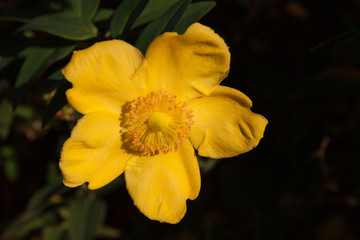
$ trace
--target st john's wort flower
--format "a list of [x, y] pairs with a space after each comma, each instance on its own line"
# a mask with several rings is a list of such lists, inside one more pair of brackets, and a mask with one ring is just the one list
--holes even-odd
[[90, 189], [103, 187], [124, 172], [127, 189], [135, 204], [141, 212], [151, 219], [171, 223], [179, 223], [186, 211], [186, 199], [196, 199], [200, 190], [200, 173], [194, 147], [200, 156], [215, 158], [226, 158], [235, 156], [248, 151], [255, 147], [263, 136], [267, 121], [263, 116], [253, 113], [250, 109], [252, 101], [240, 91], [218, 84], [228, 75], [230, 62], [230, 53], [223, 39], [206, 26], [197, 23], [190, 26], [183, 36], [172, 32], [163, 34], [155, 39], [148, 48], [145, 58], [136, 48], [121, 40], [112, 40], [97, 43], [85, 50], [75, 51], [69, 63], [63, 70], [63, 74], [74, 86], [66, 92], [68, 101], [76, 110], [84, 115], [78, 122], [72, 131], [71, 136], [64, 144], [61, 155], [60, 166], [63, 176], [63, 181], [66, 186], [75, 187], [87, 182]]

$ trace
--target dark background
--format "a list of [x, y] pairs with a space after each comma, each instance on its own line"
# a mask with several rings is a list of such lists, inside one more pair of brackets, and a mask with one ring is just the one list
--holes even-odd
[[[193, 201], [188, 201], [188, 210], [183, 220], [177, 225], [163, 224], [149, 220], [137, 210], [123, 185], [101, 197], [107, 204], [106, 224], [118, 230], [120, 239], [233, 239], [256, 240], [260, 239], [327, 240], [360, 240], [360, 93], [360, 1], [354, 0], [262, 0], [219, 0], [216, 7], [199, 22], [209, 26], [225, 39], [232, 55], [230, 74], [221, 84], [236, 88], [250, 97], [253, 102], [252, 110], [265, 116], [269, 121], [265, 134], [258, 147], [250, 152], [234, 158], [220, 160], [202, 159], [202, 187], [199, 197]], [[30, 128], [24, 120], [16, 124], [19, 136], [2, 144], [17, 143], [13, 146], [20, 162], [19, 176], [16, 181], [10, 181], [0, 173], [1, 206], [1, 227], [5, 227], [23, 210], [32, 194], [44, 184], [51, 168], [56, 172], [61, 142], [69, 136], [70, 131], [66, 123], [61, 121], [45, 133], [34, 130], [36, 138], [29, 137], [23, 128]]]

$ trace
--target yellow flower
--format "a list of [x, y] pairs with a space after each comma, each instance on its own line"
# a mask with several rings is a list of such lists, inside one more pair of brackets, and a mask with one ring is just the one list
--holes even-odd
[[107, 184], [124, 172], [127, 189], [135, 204], [141, 212], [151, 219], [171, 223], [179, 223], [186, 211], [186, 199], [196, 199], [200, 190], [200, 173], [194, 147], [200, 156], [214, 158], [223, 158], [232, 157], [250, 150], [255, 147], [263, 136], [267, 121], [263, 116], [253, 113], [250, 109], [252, 101], [238, 90], [218, 85], [228, 74], [230, 62], [230, 54], [227, 46], [221, 37], [208, 27], [195, 22], [182, 36], [172, 32], [163, 34], [155, 39], [148, 48], [145, 58], [136, 48], [121, 40], [113, 40], [97, 43], [85, 50], [75, 51], [70, 62], [63, 70], [63, 74], [74, 86], [66, 92], [68, 101], [77, 111], [84, 114], [72, 131], [71, 137], [65, 142], [61, 154], [60, 166], [63, 176], [63, 181], [66, 186], [75, 187], [87, 182], [90, 189], [97, 189]]

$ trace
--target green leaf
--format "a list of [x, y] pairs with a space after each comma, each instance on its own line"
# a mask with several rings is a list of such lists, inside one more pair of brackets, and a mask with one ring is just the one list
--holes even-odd
[[4, 170], [5, 175], [8, 181], [13, 182], [14, 182], [18, 179], [19, 173], [19, 164], [17, 160], [15, 151], [13, 147], [11, 146], [2, 146], [0, 149], [0, 155], [3, 160], [3, 164]]
[[123, 175], [121, 175], [119, 176], [108, 184], [101, 188], [97, 189], [93, 191], [96, 195], [96, 196], [100, 196], [103, 197], [112, 193], [113, 192], [118, 190], [119, 188], [124, 186], [125, 184], [125, 180]]
[[27, 239], [36, 232], [38, 232], [45, 228], [44, 227], [44, 226], [48, 226], [50, 222], [51, 223], [56, 221], [56, 214], [52, 211], [53, 212], [50, 211], [46, 212], [42, 212], [42, 214], [37, 214], [21, 215], [17, 218], [9, 225], [5, 231], [4, 235], [15, 236], [15, 239]]
[[100, 3], [100, 0], [67, 0], [67, 2], [69, 9], [74, 15], [88, 19], [92, 19], [94, 16], [95, 15]]
[[34, 211], [43, 206], [52, 195], [66, 189], [62, 182], [60, 177], [49, 183], [33, 194], [29, 201], [25, 211], [25, 214], [29, 214]]
[[0, 54], [0, 71], [11, 63], [12, 60], [14, 60], [14, 57], [5, 56], [1, 56]]
[[85, 199], [86, 200], [78, 199], [74, 200], [70, 205], [70, 209], [69, 228], [70, 238], [74, 240], [87, 240], [91, 239], [95, 236], [96, 232], [103, 224], [105, 219], [106, 211], [106, 207], [105, 203], [95, 198]]
[[164, 32], [172, 31], [176, 28], [183, 16], [190, 3], [190, 0], [181, 0], [167, 11], [161, 16], [149, 24], [143, 31], [140, 35], [135, 45], [144, 55], [148, 46], [156, 37]]
[[136, 21], [132, 27], [133, 29], [152, 21], [164, 14], [168, 9], [180, 1], [181, 0], [166, 0], [168, 1], [160, 0], [149, 0], [149, 1], [145, 8]]
[[56, 48], [44, 47], [34, 47], [30, 49], [27, 57], [21, 68], [15, 83], [15, 89], [13, 99], [13, 104], [15, 107], [20, 103], [31, 84], [45, 69], [55, 62], [65, 57], [74, 49], [75, 45], [71, 44], [69, 45], [65, 45], [61, 47]]
[[3, 100], [0, 104], [0, 138], [3, 139], [7, 137], [9, 133], [13, 117], [13, 113], [11, 103], [5, 100]]
[[96, 235], [101, 239], [120, 239], [122, 235], [120, 230], [117, 229], [109, 226], [103, 226], [98, 230]]
[[54, 226], [56, 227], [52, 227], [44, 229], [41, 240], [42, 239], [45, 240], [63, 240], [67, 239], [67, 230], [62, 226]]
[[38, 119], [37, 113], [33, 107], [29, 105], [19, 105], [14, 112], [14, 115], [17, 117], [21, 118], [25, 120], [32, 121], [35, 119]]
[[55, 88], [60, 86], [64, 81], [66, 81], [62, 74], [62, 68], [60, 68], [47, 78], [46, 80], [39, 84], [32, 94], [31, 99], [32, 99], [35, 97], [45, 93]]
[[34, 30], [43, 31], [56, 36], [67, 39], [74, 40], [85, 40], [93, 38], [97, 36], [97, 29], [92, 23], [89, 19], [84, 18], [68, 13], [56, 13], [52, 14], [49, 14], [38, 17], [30, 21], [21, 27], [18, 31], [27, 30]]
[[63, 45], [56, 48], [55, 49], [55, 50], [50, 56], [47, 60], [45, 64], [46, 64], [46, 67], [64, 58], [70, 54], [73, 50], [75, 47], [75, 43], [68, 43], [67, 41], [67, 43]]
[[51, 100], [43, 116], [42, 123], [43, 126], [45, 126], [57, 112], [67, 104], [67, 101], [65, 93], [67, 89], [71, 88], [72, 86], [70, 82], [64, 81], [59, 87], [56, 92], [54, 96]]
[[185, 14], [181, 21], [175, 30], [177, 33], [182, 34], [185, 32], [190, 25], [196, 22], [209, 12], [211, 9], [215, 7], [216, 3], [215, 1], [206, 1], [202, 2], [196, 2], [191, 4]]
[[133, 24], [145, 7], [146, 5], [149, 0], [124, 0], [118, 7], [115, 11], [110, 23], [110, 32], [112, 37], [115, 38], [120, 36], [124, 31], [126, 27], [130, 28], [132, 24]]
[[11, 182], [15, 182], [18, 180], [19, 174], [19, 164], [16, 160], [16, 158], [12, 157], [14, 158], [9, 158], [4, 160], [3, 164], [5, 175], [8, 181]]
[[36, 47], [31, 49], [29, 54], [22, 66], [16, 80], [15, 85], [15, 89], [13, 99], [13, 104], [15, 108], [24, 97], [25, 94], [30, 85], [31, 82], [42, 70], [44, 63], [51, 55], [54, 51], [56, 50], [52, 48], [48, 48]]
[[81, 16], [88, 19], [92, 19], [95, 15], [100, 5], [100, 0], [83, 0], [81, 1], [82, 5], [82, 14]]
[[108, 20], [113, 15], [114, 11], [113, 9], [105, 8], [101, 8], [96, 14], [93, 20], [94, 23], [96, 23]]

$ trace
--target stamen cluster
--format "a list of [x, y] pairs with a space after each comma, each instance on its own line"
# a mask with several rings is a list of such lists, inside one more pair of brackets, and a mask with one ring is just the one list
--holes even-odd
[[[184, 142], [188, 138], [188, 134], [193, 123], [193, 119], [192, 111], [186, 103], [176, 103], [176, 96], [171, 94], [164, 90], [148, 94], [147, 96], [135, 99], [131, 102], [129, 111], [125, 114], [124, 125], [123, 124], [125, 142], [128, 142], [131, 149], [143, 155], [153, 155], [161, 153], [167, 153], [171, 151], [176, 151]], [[152, 128], [149, 124], [149, 118], [156, 112], [165, 113], [167, 118], [168, 123], [166, 129], [159, 130]]]

